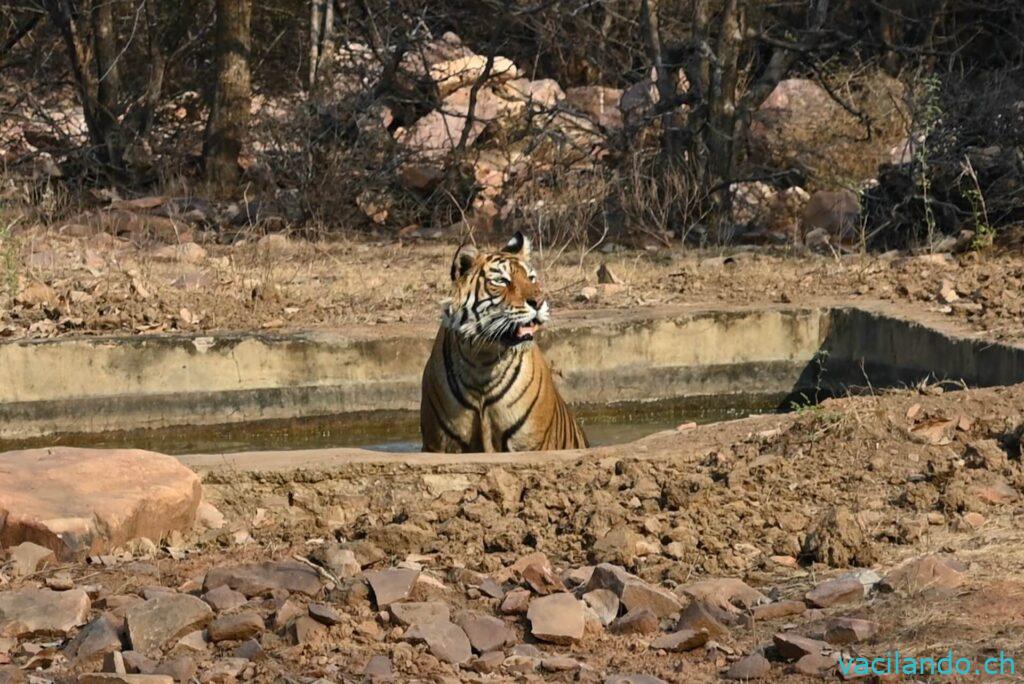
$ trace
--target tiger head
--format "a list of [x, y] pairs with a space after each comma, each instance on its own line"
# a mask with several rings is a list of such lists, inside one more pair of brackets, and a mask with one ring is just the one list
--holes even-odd
[[544, 297], [535, 271], [529, 264], [531, 242], [521, 232], [517, 232], [498, 252], [479, 252], [472, 245], [463, 245], [455, 255], [451, 268], [453, 288], [452, 297], [444, 306], [443, 325], [474, 345], [499, 345], [507, 347], [530, 343], [533, 339], [538, 327], [550, 319], [549, 306]]

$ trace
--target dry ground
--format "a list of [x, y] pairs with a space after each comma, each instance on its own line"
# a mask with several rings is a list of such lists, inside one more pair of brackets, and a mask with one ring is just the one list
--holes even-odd
[[[858, 616], [877, 622], [879, 632], [846, 652], [876, 656], [895, 650], [916, 655], [986, 657], [1001, 650], [1017, 658], [1017, 681], [1024, 667], [1024, 553], [1022, 545], [1024, 386], [952, 392], [929, 388], [830, 401], [804, 411], [654, 435], [640, 442], [539, 462], [422, 467], [391, 463], [254, 472], [223, 467], [204, 470], [207, 497], [228, 516], [223, 530], [196, 530], [153, 551], [136, 547], [97, 565], [71, 564], [7, 584], [19, 588], [63, 572], [107, 595], [133, 594], [155, 584], [198, 593], [206, 570], [229, 563], [312, 556], [334, 543], [356, 550], [366, 569], [416, 563], [437, 581], [416, 590], [453, 606], [496, 614], [498, 602], [475, 587], [524, 556], [543, 551], [560, 574], [602, 561], [621, 564], [650, 582], [670, 590], [702, 578], [739, 577], [773, 599], [799, 599], [823, 580], [865, 567], [884, 575], [903, 560], [942, 551], [965, 566], [956, 586], [880, 592], [831, 608], [744, 624], [739, 607], [717, 646], [669, 654], [649, 647], [654, 635], [590, 633], [574, 645], [535, 644], [547, 655], [570, 655], [583, 669], [577, 672], [516, 672], [506, 667], [486, 676], [442, 662], [421, 645], [409, 647], [359, 579], [342, 579], [324, 598], [343, 615], [325, 639], [298, 645], [270, 625], [276, 598], [254, 599], [245, 606], [267, 618], [262, 657], [241, 668], [238, 677], [260, 681], [360, 681], [372, 655], [389, 656], [396, 681], [600, 681], [617, 673], [647, 673], [671, 682], [716, 681], [738, 657], [762, 648], [772, 661], [767, 681], [808, 681], [770, 647], [774, 633], [788, 629], [817, 639], [835, 616]], [[444, 293], [452, 244], [345, 241], [321, 244], [271, 238], [231, 247], [209, 244], [201, 250], [52, 230], [20, 234], [10, 280], [17, 283], [17, 302], [1, 314], [0, 329], [6, 337], [323, 327], [434, 319]], [[824, 297], [886, 299], [947, 315], [989, 338], [1024, 340], [1024, 257], [1019, 252], [831, 257], [745, 252], [725, 254], [662, 249], [650, 251], [544, 254], [541, 271], [556, 310], [671, 303], [802, 301]], [[55, 642], [39, 638], [11, 646], [9, 660], [73, 680]], [[213, 672], [237, 644], [225, 641], [193, 656], [200, 681], [230, 681]], [[580, 296], [603, 260], [624, 283], [584, 302]], [[525, 616], [509, 616], [519, 640], [533, 642]], [[985, 676], [937, 681], [996, 681]], [[513, 575], [504, 590], [522, 582]]]
[[[185, 243], [179, 246], [99, 232], [90, 226], [76, 224], [48, 229], [27, 229], [0, 243], [0, 337], [234, 330], [323, 328], [383, 322], [435, 320], [448, 290], [447, 274], [455, 245], [452, 241], [348, 240], [312, 242], [275, 235], [231, 245]], [[675, 303], [716, 303], [797, 302], [825, 297], [883, 299], [947, 313], [990, 338], [1013, 339], [1024, 335], [1024, 252], [1018, 248], [982, 253], [910, 255], [904, 254], [828, 256], [757, 251], [699, 252], [677, 248], [600, 252], [538, 250], [536, 261], [555, 311]], [[604, 261], [624, 286], [601, 288], [586, 301], [580, 292], [597, 284], [596, 270]]]

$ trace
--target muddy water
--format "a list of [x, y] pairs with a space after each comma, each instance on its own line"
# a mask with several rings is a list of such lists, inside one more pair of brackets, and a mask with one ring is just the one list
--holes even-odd
[[[418, 413], [403, 411], [380, 411], [345, 415], [196, 427], [182, 427], [93, 434], [68, 434], [14, 441], [0, 441], [0, 451], [56, 445], [113, 448], [142, 448], [170, 454], [203, 453], [225, 453], [256, 450], [285, 450], [342, 447], [357, 447], [383, 451], [418, 451], [420, 447]], [[775, 411], [784, 404], [782, 395], [724, 395], [663, 401], [577, 407], [576, 412], [593, 446], [626, 442], [688, 422], [708, 423]]]

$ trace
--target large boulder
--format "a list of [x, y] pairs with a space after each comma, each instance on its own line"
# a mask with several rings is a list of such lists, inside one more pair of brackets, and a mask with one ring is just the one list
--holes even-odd
[[780, 82], [755, 112], [749, 130], [751, 146], [757, 159], [773, 167], [799, 168], [820, 185], [836, 185], [857, 184], [876, 175], [879, 164], [890, 161], [892, 150], [905, 136], [904, 87], [896, 80], [879, 73], [861, 77], [834, 97], [817, 82], [806, 79], [788, 79]]
[[488, 86], [478, 88], [472, 108], [472, 122], [469, 117], [472, 86], [467, 86], [452, 93], [443, 100], [441, 108], [422, 117], [398, 137], [398, 141], [405, 149], [409, 160], [402, 166], [401, 175], [407, 186], [418, 189], [428, 189], [442, 177], [452, 152], [456, 150], [465, 135], [465, 148], [469, 148], [491, 122], [522, 109], [524, 104], [500, 97]]
[[432, 66], [436, 64], [470, 57], [475, 54], [463, 44], [459, 36], [452, 32], [447, 32], [439, 37], [414, 46], [403, 57], [399, 66], [399, 71], [404, 75], [417, 79], [427, 78]]
[[813, 194], [805, 204], [802, 211], [802, 231], [805, 236], [817, 231], [834, 243], [849, 243], [854, 241], [859, 225], [860, 204], [857, 194], [845, 188], [837, 191], [819, 191]]
[[567, 104], [584, 114], [600, 127], [607, 129], [617, 129], [623, 126], [622, 112], [618, 106], [624, 92], [620, 89], [594, 85], [569, 88], [565, 91], [565, 99]]
[[63, 636], [76, 627], [85, 624], [89, 614], [91, 603], [85, 591], [81, 589], [59, 592], [46, 589], [24, 589], [17, 591], [7, 591], [0, 593], [0, 637], [24, 637], [34, 635], [44, 635]]
[[444, 97], [462, 88], [477, 82], [481, 77], [485, 77], [487, 81], [504, 81], [516, 78], [517, 70], [513, 62], [506, 57], [496, 56], [493, 60], [489, 71], [487, 71], [487, 58], [480, 55], [471, 55], [436, 63], [429, 67], [429, 76], [435, 84], [440, 95]]
[[173, 531], [184, 531], [192, 525], [203, 493], [199, 477], [173, 457], [147, 451], [130, 449], [87, 449], [56, 447], [1, 453], [0, 458], [0, 542], [6, 548], [28, 540], [50, 549], [62, 560], [103, 552], [139, 537], [158, 540]]

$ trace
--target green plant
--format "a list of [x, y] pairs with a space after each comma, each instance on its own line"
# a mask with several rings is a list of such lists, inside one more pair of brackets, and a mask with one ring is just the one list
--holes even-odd
[[929, 165], [930, 152], [929, 138], [938, 125], [942, 115], [939, 99], [941, 83], [936, 76], [927, 76], [922, 79], [920, 105], [916, 114], [916, 136], [921, 140], [919, 144], [914, 145], [913, 154], [918, 172], [917, 182], [920, 188], [927, 229], [927, 240], [929, 247], [935, 242], [937, 223], [931, 197], [932, 180]]
[[0, 304], [5, 304], [15, 296], [18, 284], [18, 269], [20, 262], [20, 243], [13, 234], [13, 229], [18, 219], [14, 219], [5, 225], [0, 225]]
[[990, 224], [984, 195], [981, 190], [977, 175], [969, 158], [965, 159], [964, 175], [971, 179], [974, 186], [963, 191], [963, 195], [970, 203], [975, 226], [974, 235], [971, 241], [971, 249], [975, 251], [981, 251], [992, 246], [995, 236], [995, 228]]

